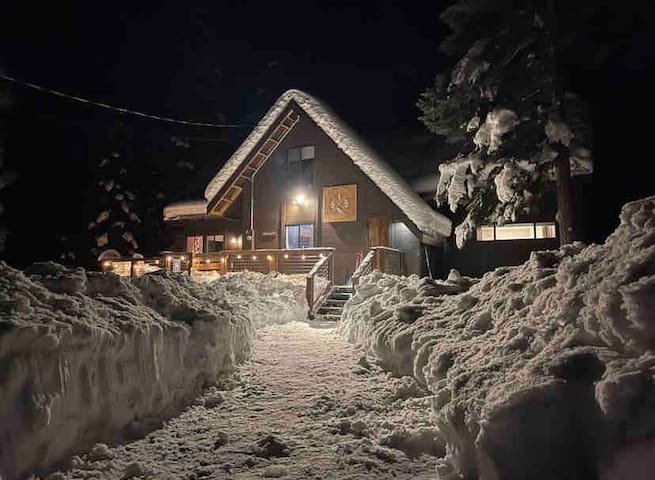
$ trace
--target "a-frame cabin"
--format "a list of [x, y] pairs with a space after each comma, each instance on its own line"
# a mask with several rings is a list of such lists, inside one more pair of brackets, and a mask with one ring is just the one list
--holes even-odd
[[[280, 97], [204, 190], [206, 202], [169, 206], [165, 213], [170, 225], [178, 225], [178, 236], [186, 234], [186, 251], [197, 253], [218, 250], [264, 250], [333, 247], [333, 283], [345, 284], [371, 247], [386, 247], [402, 252], [402, 272], [422, 274], [426, 272], [426, 245], [440, 246], [451, 233], [451, 221], [433, 209], [411, 189], [409, 185], [322, 102], [304, 92], [290, 89]], [[213, 225], [214, 233], [198, 225]], [[177, 249], [184, 244], [185, 238], [179, 238]]]

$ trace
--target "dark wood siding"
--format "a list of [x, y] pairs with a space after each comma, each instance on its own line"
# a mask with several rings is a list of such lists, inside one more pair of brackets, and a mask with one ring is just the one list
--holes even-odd
[[225, 246], [227, 250], [231, 248], [230, 238], [241, 235], [241, 224], [239, 220], [231, 221], [220, 218], [198, 218], [196, 219], [173, 220], [166, 222], [167, 230], [167, 242], [171, 251], [180, 252], [186, 251], [186, 240], [187, 236], [208, 235], [217, 234], [225, 236]]

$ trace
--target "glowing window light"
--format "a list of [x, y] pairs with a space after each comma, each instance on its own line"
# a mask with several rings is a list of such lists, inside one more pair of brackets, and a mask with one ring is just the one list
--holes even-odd
[[110, 268], [112, 266], [112, 262], [111, 261], [108, 261], [104, 262], [103, 266], [106, 268]]
[[166, 259], [167, 261], [171, 261], [172, 260], [172, 256], [167, 256]]
[[238, 239], [236, 237], [232, 237], [231, 242], [234, 246], [235, 245], [238, 243]]

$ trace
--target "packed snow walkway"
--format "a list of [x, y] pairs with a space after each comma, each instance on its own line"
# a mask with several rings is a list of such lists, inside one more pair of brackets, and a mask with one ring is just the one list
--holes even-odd
[[96, 445], [88, 454], [72, 458], [69, 470], [52, 475], [51, 479], [108, 478], [253, 479], [257, 478], [318, 479], [401, 478], [426, 479], [435, 477], [435, 455], [443, 453], [429, 424], [429, 396], [407, 377], [394, 378], [374, 367], [355, 348], [336, 335], [332, 328], [315, 328], [303, 323], [292, 323], [264, 328], [258, 331], [252, 360], [241, 366], [235, 376], [205, 391], [193, 406], [143, 438], [114, 448]]

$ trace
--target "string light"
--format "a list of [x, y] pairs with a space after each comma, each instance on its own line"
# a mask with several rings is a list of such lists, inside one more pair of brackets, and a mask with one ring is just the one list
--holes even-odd
[[105, 103], [92, 101], [75, 95], [69, 95], [57, 90], [55, 90], [29, 82], [25, 82], [13, 77], [0, 73], [0, 78], [13, 83], [19, 85], [33, 89], [83, 104], [90, 105], [124, 114], [132, 115], [153, 120], [182, 125], [207, 127], [218, 128], [239, 128], [249, 126], [244, 124], [221, 124], [183, 120], [145, 113], [125, 108], [113, 106]]

